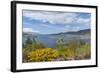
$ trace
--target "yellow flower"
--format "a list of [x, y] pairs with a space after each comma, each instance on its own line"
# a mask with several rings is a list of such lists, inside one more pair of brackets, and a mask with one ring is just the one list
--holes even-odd
[[44, 49], [39, 49], [32, 51], [28, 53], [29, 62], [34, 62], [47, 61], [51, 61], [59, 57], [59, 52], [57, 50], [50, 48], [42, 48]]

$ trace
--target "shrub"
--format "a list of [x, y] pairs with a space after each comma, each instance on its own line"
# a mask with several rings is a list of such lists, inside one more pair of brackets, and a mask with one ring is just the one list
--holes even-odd
[[77, 49], [79, 46], [79, 42], [76, 40], [71, 40], [67, 43], [64, 44], [66, 45], [58, 44], [57, 45], [58, 51], [60, 52], [61, 56], [65, 58], [65, 59], [69, 58], [73, 58], [74, 59], [77, 53]]
[[32, 42], [31, 44], [27, 44], [26, 47], [26, 48], [32, 50], [30, 51], [37, 49], [45, 48], [45, 46], [41, 43], [37, 42], [37, 43]]
[[35, 51], [29, 52], [28, 57], [28, 62], [36, 62], [47, 61], [51, 61], [59, 57], [59, 52], [56, 50], [49, 48], [45, 48], [43, 49], [36, 49]]
[[91, 52], [91, 48], [89, 44], [84, 44], [86, 45], [81, 46], [78, 53], [80, 53], [78, 54], [84, 58], [90, 58]]
[[22, 56], [23, 60], [22, 58], [23, 62], [27, 62], [28, 58], [28, 54], [30, 51], [30, 49], [24, 48], [22, 50]]
[[28, 37], [28, 38], [25, 43], [26, 45], [31, 44], [32, 44], [32, 40]]
[[64, 58], [66, 59], [71, 58], [69, 59], [74, 59], [75, 55], [75, 51], [73, 49], [67, 48], [63, 53]]
[[44, 48], [44, 45], [40, 43], [31, 43], [33, 44], [29, 44], [26, 46], [27, 47], [22, 49], [23, 53], [23, 62], [26, 62], [28, 59], [28, 52], [29, 54], [32, 50], [33, 51], [37, 49], [41, 49]]

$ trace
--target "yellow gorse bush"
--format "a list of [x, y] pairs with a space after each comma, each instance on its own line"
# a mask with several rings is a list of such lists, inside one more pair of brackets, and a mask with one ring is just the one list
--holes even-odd
[[50, 48], [46, 48], [42, 49], [39, 49], [29, 52], [28, 57], [28, 62], [36, 62], [47, 61], [51, 61], [59, 57], [59, 52], [57, 50]]

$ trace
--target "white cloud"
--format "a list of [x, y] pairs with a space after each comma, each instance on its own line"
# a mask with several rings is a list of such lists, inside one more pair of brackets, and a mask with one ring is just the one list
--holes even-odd
[[91, 19], [84, 18], [80, 18], [78, 19], [77, 20], [78, 25], [79, 24], [83, 24], [88, 25], [91, 23]]
[[23, 25], [33, 25], [27, 22], [24, 22]]
[[71, 29], [70, 31], [79, 31], [80, 29], [81, 28], [77, 26], [77, 27]]
[[[45, 11], [47, 12], [43, 11], [23, 11], [23, 16], [27, 17], [31, 20], [35, 19], [33, 20], [39, 20], [45, 23], [45, 22], [49, 22], [47, 23], [46, 24], [42, 24], [39, 26], [46, 28], [50, 28], [48, 29], [55, 30], [53, 29], [58, 30], [58, 27], [52, 26], [54, 25], [49, 25], [48, 23], [52, 24], [64, 24], [65, 27], [64, 27], [59, 28], [59, 30], [68, 32], [66, 31], [77, 31], [83, 28], [84, 28], [88, 27], [86, 28], [90, 27], [91, 20], [90, 17], [86, 18], [84, 18], [78, 15], [78, 13], [74, 13], [68, 12], [69, 13], [65, 12], [49, 12]], [[73, 24], [77, 25], [74, 27]], [[34, 30], [36, 31], [34, 32], [40, 32], [38, 31]], [[82, 25], [83, 26], [78, 26], [78, 25]], [[73, 25], [70, 25], [71, 24]]]
[[64, 13], [60, 12], [62, 13], [54, 12], [46, 12], [32, 11], [23, 11], [23, 15], [26, 17], [30, 18], [32, 21], [32, 19], [44, 21], [42, 22], [48, 22], [52, 24], [67, 24], [74, 23], [75, 20], [76, 22], [76, 18], [77, 14], [75, 13], [66, 13], [62, 12]]
[[66, 25], [65, 28], [66, 33], [68, 31], [76, 31], [80, 30], [80, 27], [78, 26], [74, 26], [74, 27]]
[[46, 28], [50, 28], [51, 30], [54, 29], [55, 29], [55, 30], [59, 28], [53, 26], [53, 25], [41, 24], [42, 27]]
[[23, 32], [31, 32], [40, 33], [38, 32], [40, 31], [34, 30], [31, 28], [23, 28]]

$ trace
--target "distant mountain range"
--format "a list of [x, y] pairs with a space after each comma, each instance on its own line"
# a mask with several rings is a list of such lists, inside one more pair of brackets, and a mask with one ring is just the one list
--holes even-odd
[[[89, 29], [83, 29], [85, 30], [74, 31], [64, 32], [53, 34], [43, 34], [46, 35], [56, 35], [67, 34], [71, 34], [75, 35], [73, 34], [78, 35], [90, 34], [91, 30]], [[23, 32], [23, 35], [43, 35], [38, 33], [32, 32]]]
[[39, 33], [31, 32], [23, 32], [23, 35], [37, 35]]
[[84, 29], [86, 30], [81, 30], [74, 32], [67, 32], [67, 34], [82, 34], [80, 35], [84, 34], [87, 34], [91, 32], [91, 30], [89, 29]]
[[55, 35], [66, 34], [71, 34], [75, 35], [73, 34], [78, 35], [90, 34], [91, 30], [89, 29], [83, 29], [85, 30], [74, 31], [64, 32], [55, 34], [51, 34], [51, 35]]

